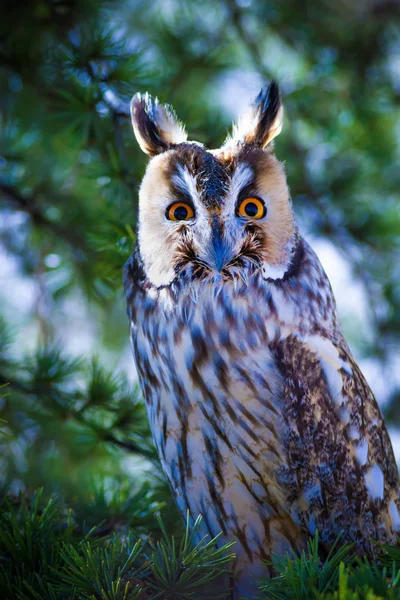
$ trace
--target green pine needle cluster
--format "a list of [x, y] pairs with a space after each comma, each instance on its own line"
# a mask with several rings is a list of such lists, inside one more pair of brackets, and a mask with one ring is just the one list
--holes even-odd
[[[54, 432], [57, 427], [58, 452], [65, 454], [65, 465], [75, 463], [78, 469], [77, 457], [81, 466], [86, 457], [90, 462], [95, 452], [115, 452], [115, 447], [155, 462], [156, 456], [150, 435], [146, 413], [137, 388], [129, 385], [123, 375], [111, 372], [101, 366], [97, 358], [89, 359], [69, 356], [58, 344], [41, 345], [31, 354], [26, 354], [23, 359], [15, 360], [10, 346], [11, 338], [5, 322], [0, 320], [0, 383], [7, 384], [3, 389], [12, 395], [12, 401], [4, 407], [3, 415], [8, 424], [8, 434], [15, 437], [14, 443], [19, 445], [21, 453], [29, 460], [29, 453], [34, 445], [38, 453], [34, 458], [37, 470], [51, 468], [51, 461], [54, 457]], [[1, 440], [4, 456], [10, 449], [10, 441]], [[10, 468], [18, 470], [18, 466], [10, 464]], [[35, 468], [33, 463], [30, 469], [32, 475]]]
[[[31, 497], [23, 496], [2, 498], [0, 515], [0, 589], [5, 600], [156, 600], [202, 600], [226, 598], [230, 569], [234, 555], [234, 542], [217, 547], [217, 538], [197, 540], [202, 517], [192, 521], [187, 514], [186, 525], [177, 537], [170, 533], [160, 517], [151, 535], [144, 535], [141, 520], [121, 529], [116, 522], [91, 527], [72, 510], [64, 508], [53, 497], [46, 501], [42, 490], [38, 490]], [[259, 582], [260, 600], [398, 600], [400, 596], [400, 547], [377, 546], [375, 562], [355, 556], [350, 546], [340, 546], [340, 538], [325, 559], [320, 555], [318, 531], [300, 556], [274, 556], [269, 566], [273, 568], [273, 576]]]
[[392, 547], [384, 545], [376, 546], [376, 557], [374, 561], [356, 556], [349, 545], [339, 546], [340, 537], [325, 559], [321, 559], [321, 554], [319, 548], [319, 536], [317, 532], [315, 537], [308, 542], [307, 551], [303, 551], [298, 559], [288, 556], [275, 556], [271, 564], [274, 569], [274, 575], [269, 579], [262, 582], [260, 587], [262, 591], [261, 598], [265, 600], [395, 600], [400, 599], [400, 545]]
[[201, 518], [191, 523], [189, 517], [180, 540], [168, 534], [162, 521], [159, 518], [160, 534], [158, 540], [140, 535], [134, 528], [105, 535], [102, 526], [88, 528], [85, 522], [78, 521], [71, 510], [62, 509], [51, 499], [43, 503], [43, 492], [39, 490], [30, 499], [21, 497], [2, 500], [0, 519], [0, 589], [5, 600], [130, 600], [143, 599], [188, 600], [195, 597], [201, 600], [209, 598], [223, 598], [225, 591], [221, 585], [219, 593], [210, 591], [216, 579], [228, 571], [228, 566], [234, 556], [231, 543], [216, 549], [216, 539], [196, 541]]

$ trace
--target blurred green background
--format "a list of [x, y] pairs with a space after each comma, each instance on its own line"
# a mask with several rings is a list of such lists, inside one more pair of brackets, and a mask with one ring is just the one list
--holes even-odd
[[332, 282], [346, 336], [384, 410], [397, 454], [400, 458], [400, 345], [400, 3], [388, 0], [280, 1], [242, 0], [211, 1], [169, 0], [140, 1], [42, 0], [2, 2], [0, 10], [0, 302], [1, 306], [0, 383], [10, 384], [0, 389], [0, 485], [3, 492], [29, 492], [41, 485], [91, 521], [147, 525], [153, 512], [164, 504], [174, 513], [152, 446], [129, 347], [127, 321], [121, 281], [123, 264], [133, 249], [138, 188], [147, 161], [133, 138], [128, 111], [130, 97], [138, 91], [148, 91], [171, 104], [188, 127], [189, 137], [219, 147], [233, 121], [269, 78], [278, 80], [285, 104], [285, 126], [275, 145], [277, 156], [284, 162], [300, 229], [317, 251]]

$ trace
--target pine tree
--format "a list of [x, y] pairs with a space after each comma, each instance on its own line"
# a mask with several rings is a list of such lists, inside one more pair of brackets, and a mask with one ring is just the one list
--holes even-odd
[[[295, 208], [305, 233], [331, 242], [343, 254], [368, 301], [369, 329], [345, 319], [346, 332], [361, 357], [372, 359], [387, 373], [391, 397], [385, 408], [388, 423], [399, 424], [400, 381], [394, 375], [400, 329], [400, 231], [398, 154], [400, 9], [397, 2], [342, 3], [316, 2], [274, 1], [224, 0], [220, 2], [184, 0], [145, 2], [141, 0], [33, 0], [21, 2], [3, 0], [0, 7], [0, 260], [2, 267], [0, 338], [0, 479], [2, 508], [0, 518], [0, 588], [9, 599], [101, 598], [108, 599], [212, 597], [224, 597], [220, 582], [235, 547], [216, 550], [212, 540], [204, 540], [198, 548], [193, 541], [194, 514], [190, 526], [181, 523], [158, 464], [141, 396], [133, 378], [133, 361], [127, 359], [128, 334], [121, 280], [122, 268], [134, 245], [138, 187], [146, 163], [132, 136], [128, 106], [133, 93], [146, 90], [172, 104], [190, 128], [190, 138], [219, 146], [234, 116], [224, 103], [240, 103], [240, 88], [246, 98], [271, 77], [278, 80], [284, 95], [287, 123], [277, 143], [277, 153], [285, 162]], [[356, 559], [346, 547], [322, 561], [316, 539], [301, 558], [275, 557], [276, 577], [260, 583], [264, 598], [400, 598], [399, 549], [382, 549], [376, 566]]]

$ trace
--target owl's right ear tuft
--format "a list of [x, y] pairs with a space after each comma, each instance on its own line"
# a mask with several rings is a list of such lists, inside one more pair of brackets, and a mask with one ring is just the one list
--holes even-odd
[[153, 99], [147, 92], [143, 95], [139, 93], [132, 98], [131, 105], [131, 115], [134, 132], [139, 145], [144, 152], [152, 157], [165, 151], [187, 140], [187, 136], [183, 124], [178, 120], [171, 106], [159, 104], [157, 97]]
[[233, 127], [232, 134], [225, 143], [228, 144], [242, 144], [264, 148], [271, 143], [274, 138], [280, 133], [282, 127], [283, 113], [282, 101], [278, 85], [272, 81], [264, 87], [263, 87], [254, 102]]

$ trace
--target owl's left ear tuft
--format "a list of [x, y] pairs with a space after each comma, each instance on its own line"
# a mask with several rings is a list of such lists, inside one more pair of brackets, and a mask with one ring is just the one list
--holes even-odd
[[160, 104], [157, 98], [152, 98], [147, 92], [143, 95], [139, 93], [132, 98], [131, 105], [131, 115], [134, 132], [139, 145], [144, 152], [150, 156], [154, 156], [163, 152], [173, 147], [178, 144], [186, 141], [187, 137], [183, 124], [178, 120], [171, 106]]
[[263, 87], [254, 102], [233, 127], [232, 134], [227, 140], [226, 144], [239, 143], [264, 148], [280, 133], [282, 127], [283, 115], [283, 109], [280, 91], [276, 82], [272, 81], [264, 87]]

